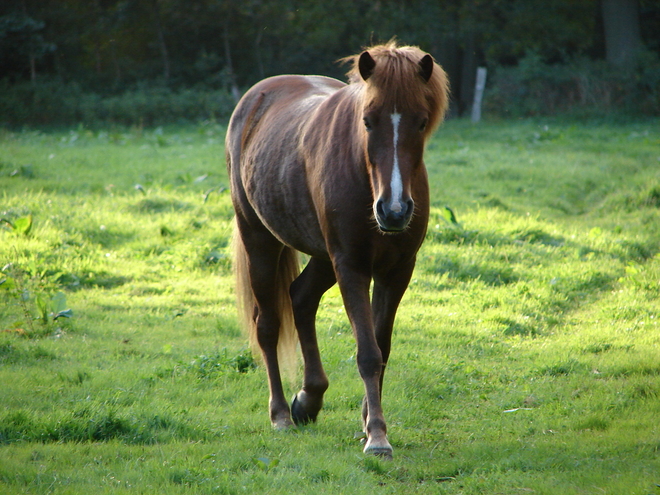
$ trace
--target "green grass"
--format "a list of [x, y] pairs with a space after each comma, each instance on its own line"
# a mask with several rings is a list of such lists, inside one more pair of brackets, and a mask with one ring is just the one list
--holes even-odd
[[[273, 432], [268, 422], [266, 372], [253, 361], [237, 323], [229, 252], [232, 218], [223, 154], [224, 129], [218, 125], [150, 130], [0, 133], [0, 269], [0, 464], [0, 493], [89, 493], [237, 493], [660, 494], [660, 133], [658, 120], [619, 124], [524, 121], [472, 124], [450, 120], [436, 135], [426, 151], [433, 201], [428, 236], [399, 313], [383, 400], [396, 459], [386, 462], [363, 455], [357, 439], [362, 389], [355, 363], [355, 343], [336, 286], [322, 300], [318, 321], [320, 346], [331, 384], [319, 423], [291, 432]], [[455, 212], [458, 224], [446, 221], [445, 204]], [[53, 317], [70, 308], [69, 316]]]

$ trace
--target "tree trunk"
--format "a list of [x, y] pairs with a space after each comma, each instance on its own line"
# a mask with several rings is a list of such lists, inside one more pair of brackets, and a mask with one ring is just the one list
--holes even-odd
[[261, 49], [260, 47], [263, 33], [263, 29], [259, 29], [255, 42], [255, 53], [256, 57], [259, 76], [260, 79], [264, 79], [265, 73], [261, 53]]
[[102, 64], [101, 47], [100, 42], [97, 38], [97, 40], [94, 46], [95, 62], [95, 68], [97, 75], [101, 76], [102, 70]]
[[33, 54], [31, 53], [30, 52], [29, 58], [30, 68], [30, 72], [31, 80], [32, 84], [36, 84], [37, 73], [36, 72], [36, 60]]
[[165, 41], [164, 32], [160, 16], [160, 11], [157, 0], [153, 1], [154, 11], [154, 15], [156, 26], [157, 33], [158, 43], [160, 49], [163, 66], [163, 76], [166, 82], [168, 82], [170, 77], [170, 62], [168, 49]]
[[227, 70], [229, 75], [232, 95], [235, 101], [238, 102], [241, 96], [240, 91], [237, 84], [235, 74], [233, 67], [230, 44], [229, 39], [229, 32], [228, 23], [226, 20], [224, 27], [223, 38], [224, 36], [224, 45], [226, 62], [227, 66]]
[[433, 48], [433, 53], [437, 55], [437, 59], [441, 64], [447, 74], [451, 84], [450, 101], [450, 106], [448, 112], [448, 118], [458, 117], [459, 113], [460, 87], [459, 83], [461, 79], [461, 51], [457, 40], [456, 29], [442, 36]]
[[[37, 73], [36, 70], [36, 58], [33, 51], [32, 43], [30, 41], [30, 47], [28, 57], [29, 58], [30, 76], [31, 82], [33, 85], [36, 84]], [[27, 5], [25, 0], [22, 0], [22, 9], [23, 13], [26, 18], [28, 17]]]
[[626, 67], [631, 65], [635, 60], [639, 51], [643, 45], [640, 30], [639, 5], [637, 0], [602, 0], [601, 4], [603, 19], [607, 62], [618, 67]]
[[459, 114], [462, 115], [470, 111], [473, 101], [476, 76], [477, 62], [475, 36], [473, 31], [467, 33], [462, 55], [461, 72], [461, 76], [459, 90]]
[[111, 50], [112, 60], [115, 72], [115, 85], [118, 86], [121, 82], [121, 69], [117, 55], [117, 48], [115, 40], [111, 40]]

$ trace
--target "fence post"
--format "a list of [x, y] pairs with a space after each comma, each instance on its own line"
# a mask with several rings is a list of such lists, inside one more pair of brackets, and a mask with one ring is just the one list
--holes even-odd
[[478, 123], [481, 118], [481, 109], [484, 89], [485, 87], [487, 73], [487, 69], [484, 67], [478, 67], [477, 71], [473, 105], [471, 119], [473, 123]]

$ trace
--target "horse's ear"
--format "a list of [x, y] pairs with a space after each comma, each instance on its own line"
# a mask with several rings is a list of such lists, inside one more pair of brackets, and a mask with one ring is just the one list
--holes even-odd
[[420, 70], [420, 74], [423, 79], [428, 82], [433, 72], [434, 62], [432, 57], [427, 53], [419, 62]]
[[373, 73], [376, 63], [368, 51], [364, 51], [359, 57], [358, 66], [359, 71], [362, 78], [366, 81]]

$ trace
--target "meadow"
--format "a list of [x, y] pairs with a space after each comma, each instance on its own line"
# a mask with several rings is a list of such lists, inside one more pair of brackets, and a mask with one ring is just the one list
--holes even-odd
[[[389, 461], [362, 455], [359, 439], [362, 385], [357, 372], [353, 337], [336, 286], [323, 297], [318, 319], [319, 342], [331, 384], [318, 423], [288, 432], [273, 432], [268, 419], [266, 373], [251, 353], [237, 323], [231, 265], [232, 211], [224, 162], [224, 126], [213, 122], [178, 127], [0, 131], [0, 490], [2, 494], [237, 494], [241, 493], [298, 494], [426, 493], [441, 494], [660, 494], [660, 121], [578, 122], [556, 120], [489, 121], [476, 126], [456, 119], [445, 123], [429, 144], [426, 154], [432, 193], [432, 217], [414, 276], [398, 315], [383, 400], [395, 460]], [[288, 384], [291, 396], [299, 384]]]

